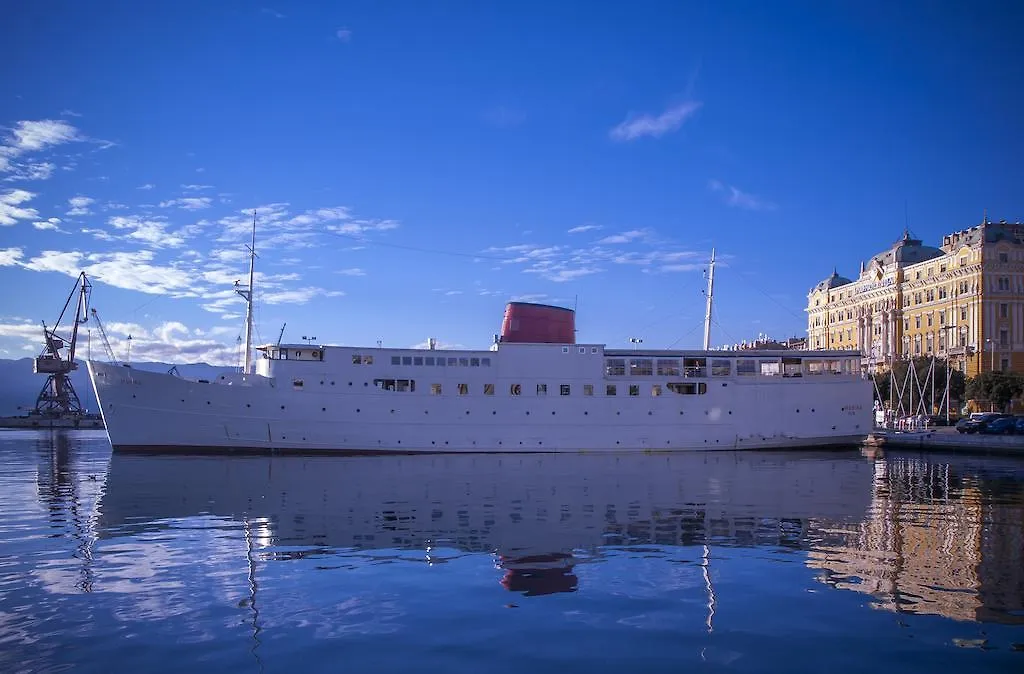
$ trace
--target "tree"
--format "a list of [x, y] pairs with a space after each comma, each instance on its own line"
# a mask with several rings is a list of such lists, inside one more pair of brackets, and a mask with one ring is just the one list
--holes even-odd
[[[929, 377], [932, 361], [932, 357], [918, 357], [912, 360], [901, 360], [894, 362], [890, 371], [879, 372], [874, 375], [876, 391], [875, 397], [884, 405], [888, 405], [891, 398], [893, 409], [900, 409], [900, 401], [896, 393], [902, 393], [902, 405], [905, 412], [912, 413], [917, 410], [922, 396], [918, 386], [924, 389], [926, 408], [930, 413], [932, 386]], [[936, 358], [934, 373], [935, 395], [934, 404], [940, 408], [946, 386], [948, 365], [945, 359]], [[966, 388], [966, 379], [963, 373], [954, 368], [949, 368], [950, 398], [946, 401], [952, 409], [953, 401], [962, 401]], [[907, 375], [912, 363], [914, 370], [908, 381]], [[895, 390], [891, 389], [895, 379]], [[914, 383], [915, 374], [918, 384]]]
[[986, 371], [968, 380], [966, 390], [967, 395], [970, 399], [990, 402], [993, 407], [1004, 410], [1011, 400], [1024, 393], [1024, 377], [1014, 372]]

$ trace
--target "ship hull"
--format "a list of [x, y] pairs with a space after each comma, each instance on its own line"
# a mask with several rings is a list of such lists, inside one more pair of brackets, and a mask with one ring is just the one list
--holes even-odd
[[228, 383], [190, 381], [179, 377], [92, 361], [87, 364], [112, 447], [117, 451], [352, 453], [551, 452], [658, 451], [762, 449], [850, 445], [862, 442], [871, 428], [871, 382], [843, 377], [812, 382], [796, 380], [710, 382], [706, 395], [645, 397], [495, 396], [439, 396], [380, 391], [364, 382], [330, 382], [306, 375], [310, 385], [299, 391], [279, 379], [253, 376]]

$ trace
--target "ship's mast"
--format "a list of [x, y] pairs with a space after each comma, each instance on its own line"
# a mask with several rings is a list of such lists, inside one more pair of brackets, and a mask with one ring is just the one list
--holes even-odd
[[715, 256], [715, 251], [712, 249], [708, 273], [708, 284], [706, 294], [706, 310], [704, 326], [704, 332], [703, 349], [706, 351], [710, 349], [710, 335], [712, 315], [714, 278]]
[[235, 292], [245, 299], [247, 304], [246, 309], [245, 338], [243, 374], [252, 374], [252, 333], [253, 327], [252, 304], [254, 281], [254, 265], [256, 256], [255, 249], [256, 219], [256, 213], [254, 209], [251, 244], [248, 248], [250, 252], [250, 267], [247, 287], [241, 287], [236, 280], [235, 287]]

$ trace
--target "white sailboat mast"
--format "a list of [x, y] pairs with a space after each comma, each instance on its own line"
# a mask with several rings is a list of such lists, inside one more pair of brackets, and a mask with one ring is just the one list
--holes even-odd
[[244, 374], [252, 374], [252, 348], [253, 314], [254, 266], [256, 256], [255, 249], [256, 219], [256, 211], [254, 211], [251, 246], [248, 246], [250, 253], [250, 267], [247, 287], [241, 287], [236, 280], [235, 285], [235, 292], [245, 299], [247, 304], [246, 311], [244, 358], [242, 369]]
[[710, 349], [710, 335], [712, 315], [714, 278], [715, 256], [715, 252], [713, 247], [711, 254], [708, 276], [708, 285], [706, 295], [706, 310], [704, 326], [704, 332], [703, 349], [706, 351]]

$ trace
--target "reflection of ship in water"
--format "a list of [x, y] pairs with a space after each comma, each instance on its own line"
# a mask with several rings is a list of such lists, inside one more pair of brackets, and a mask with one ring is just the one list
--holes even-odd
[[209, 515], [260, 523], [255, 552], [264, 560], [288, 558], [332, 548], [423, 550], [428, 557], [438, 549], [493, 553], [504, 572], [503, 587], [529, 595], [574, 591], [579, 583], [575, 569], [606, 546], [663, 545], [778, 545], [798, 548], [816, 522], [858, 522], [865, 516], [870, 490], [872, 464], [849, 452], [719, 453], [646, 455], [443, 455], [363, 457], [274, 457], [148, 456], [113, 454], [101, 507], [100, 537], [122, 535], [128, 530], [160, 528], [177, 519]]
[[826, 571], [822, 580], [833, 586], [872, 594], [877, 607], [896, 612], [939, 615], [958, 620], [1024, 624], [1024, 483], [1021, 479], [1024, 463], [1005, 462], [989, 457], [982, 464], [963, 457], [928, 458], [895, 455], [876, 463], [870, 512], [863, 522], [844, 531], [830, 531], [829, 545], [817, 545], [810, 554], [809, 565]]

